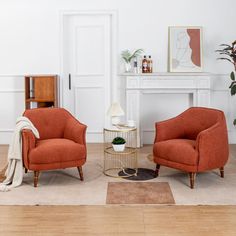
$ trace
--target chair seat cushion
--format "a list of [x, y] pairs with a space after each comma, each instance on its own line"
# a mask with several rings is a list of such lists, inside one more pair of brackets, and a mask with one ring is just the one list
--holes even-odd
[[183, 139], [170, 139], [172, 140], [163, 141], [155, 143], [153, 148], [153, 152], [155, 157], [167, 160], [173, 162], [180, 163], [188, 165], [196, 165], [198, 162], [198, 152], [195, 148], [196, 146], [196, 142], [195, 140]]
[[74, 161], [87, 158], [86, 157], [86, 147], [83, 145], [76, 143], [75, 142], [68, 139], [48, 139], [44, 140], [40, 140], [36, 142], [36, 147], [30, 151], [29, 156], [29, 162], [32, 164], [47, 164], [65, 162]]

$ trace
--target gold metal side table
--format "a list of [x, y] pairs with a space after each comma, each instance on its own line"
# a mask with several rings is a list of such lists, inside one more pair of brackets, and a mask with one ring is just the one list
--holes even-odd
[[[113, 177], [128, 177], [132, 176], [137, 175], [138, 168], [137, 155], [137, 129], [123, 126], [118, 127], [104, 128], [104, 174]], [[126, 146], [124, 152], [118, 152], [114, 151], [112, 146], [112, 142], [115, 137], [123, 137], [126, 141]]]

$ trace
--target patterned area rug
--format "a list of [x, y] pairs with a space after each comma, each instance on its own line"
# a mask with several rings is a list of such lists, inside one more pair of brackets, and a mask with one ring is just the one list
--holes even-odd
[[172, 194], [169, 184], [166, 182], [108, 182], [107, 196], [106, 203], [109, 204], [176, 204]]

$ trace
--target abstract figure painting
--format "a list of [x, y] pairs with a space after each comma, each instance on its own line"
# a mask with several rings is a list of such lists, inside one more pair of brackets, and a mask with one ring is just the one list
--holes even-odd
[[169, 72], [201, 72], [202, 70], [202, 27], [169, 27]]

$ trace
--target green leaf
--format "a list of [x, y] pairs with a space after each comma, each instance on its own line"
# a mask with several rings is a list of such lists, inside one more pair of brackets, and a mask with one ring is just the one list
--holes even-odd
[[230, 75], [231, 80], [234, 81], [235, 81], [235, 75], [233, 71], [232, 71]]
[[131, 53], [127, 50], [123, 51], [122, 51], [121, 55], [122, 57], [127, 63], [131, 61], [129, 59], [131, 55]]
[[235, 84], [235, 80], [233, 83], [232, 81], [229, 87], [231, 89], [234, 84]]
[[231, 47], [230, 45], [226, 44], [220, 44], [220, 46], [224, 46]]
[[233, 63], [230, 59], [226, 58], [217, 58], [217, 60], [226, 60], [232, 63]]
[[233, 124], [234, 125], [236, 125], [236, 119], [234, 119]]
[[127, 58], [123, 57], [123, 58], [127, 64], [128, 63], [130, 62]]
[[231, 92], [231, 96], [235, 95], [236, 93], [236, 85], [235, 84], [231, 87], [231, 91], [229, 92]]
[[135, 50], [132, 54], [129, 50], [122, 51], [121, 55], [124, 60], [128, 63], [135, 57], [136, 57], [142, 54], [144, 51], [143, 49], [139, 49]]
[[216, 51], [221, 55], [225, 55], [223, 54], [230, 56], [231, 54], [231, 52], [225, 51]]
[[227, 47], [221, 50], [227, 50], [225, 51], [231, 50], [234, 48], [230, 46], [228, 47]]
[[131, 56], [131, 59], [140, 55], [145, 51], [142, 49], [138, 49], [136, 50], [135, 50]]
[[215, 50], [216, 52], [223, 53], [228, 51], [217, 49], [219, 50]]

